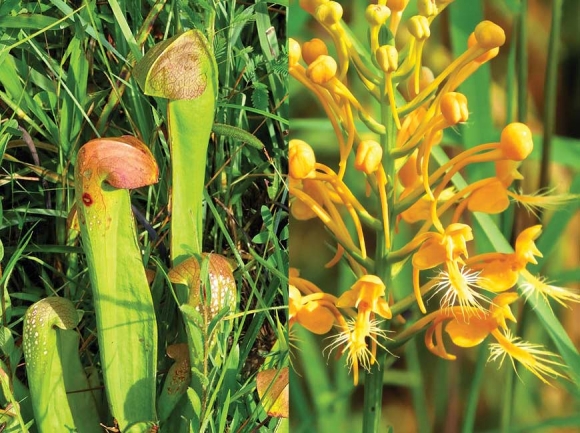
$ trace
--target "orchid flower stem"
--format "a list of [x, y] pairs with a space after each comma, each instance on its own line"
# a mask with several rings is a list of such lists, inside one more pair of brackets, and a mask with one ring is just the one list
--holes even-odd
[[380, 431], [380, 416], [377, 416], [377, 412], [380, 415], [382, 407], [383, 379], [384, 372], [382, 369], [385, 363], [387, 352], [381, 349], [377, 353], [376, 358], [376, 362], [372, 365], [370, 373], [365, 377], [364, 396], [363, 421], [363, 427], [362, 429], [363, 433]]
[[[363, 433], [381, 431], [381, 417], [383, 386], [383, 377], [387, 352], [384, 348], [384, 342], [379, 342], [381, 346], [377, 351], [376, 360], [371, 366], [370, 373], [366, 375], [365, 380], [363, 419]], [[384, 158], [381, 177], [378, 187], [386, 189], [386, 199], [383, 204], [379, 195], [377, 206], [383, 212], [382, 219], [388, 221], [392, 221], [391, 214], [394, 206], [393, 199], [394, 195], [392, 189], [393, 181], [395, 174], [394, 160], [390, 158]], [[391, 233], [386, 233], [381, 236], [377, 236], [377, 243], [375, 255], [375, 268], [374, 273], [379, 276], [387, 287], [392, 287], [392, 279], [391, 268], [386, 259], [390, 246]], [[396, 146], [397, 127], [391, 106], [385, 102], [381, 107], [381, 121], [385, 127], [386, 133], [380, 136], [380, 142], [386, 156]], [[386, 94], [386, 88], [382, 90], [382, 94]], [[392, 231], [392, 227], [385, 228]]]

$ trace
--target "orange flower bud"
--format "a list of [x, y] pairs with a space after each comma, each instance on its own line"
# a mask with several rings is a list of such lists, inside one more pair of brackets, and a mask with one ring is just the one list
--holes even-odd
[[409, 1], [410, 0], [389, 0], [388, 3], [388, 7], [394, 12], [399, 12], [403, 11], [406, 7]]
[[410, 34], [419, 40], [424, 40], [430, 37], [430, 31], [428, 19], [425, 16], [417, 15], [410, 18], [408, 22], [408, 26]]
[[455, 259], [461, 255], [468, 256], [466, 242], [473, 240], [472, 228], [466, 224], [458, 223], [451, 223], [445, 230], [445, 235], [443, 243], [446, 247], [448, 259]]
[[311, 332], [315, 334], [321, 335], [325, 334], [331, 330], [334, 324], [334, 316], [331, 311], [315, 301], [311, 301], [304, 305], [301, 308], [297, 315], [297, 321], [303, 326]]
[[341, 295], [336, 304], [338, 308], [354, 307], [359, 309], [359, 311], [371, 311], [387, 319], [393, 318], [387, 302], [383, 297], [385, 294], [386, 286], [380, 278], [374, 275], [363, 275], [353, 285], [349, 290]]
[[288, 42], [289, 50], [289, 68], [291, 68], [295, 66], [300, 61], [301, 55], [301, 49], [300, 45], [295, 39], [291, 38], [290, 37]]
[[316, 8], [314, 15], [317, 20], [323, 24], [330, 26], [334, 25], [340, 22], [343, 15], [343, 10], [342, 6], [338, 3], [334, 1], [330, 1], [322, 4]]
[[493, 298], [493, 302], [490, 307], [490, 312], [492, 313], [492, 317], [494, 317], [502, 328], [507, 329], [507, 324], [505, 320], [506, 318], [514, 322], [518, 322], [508, 306], [519, 299], [519, 295], [514, 292], [508, 292], [506, 293], [502, 293], [498, 295]]
[[367, 7], [365, 13], [365, 17], [371, 26], [379, 26], [385, 24], [391, 14], [391, 10], [387, 6], [372, 4]]
[[506, 39], [504, 30], [500, 27], [494, 23], [486, 20], [487, 21], [483, 21], [477, 25], [474, 31], [475, 37], [479, 46], [488, 49], [492, 49], [504, 45]]
[[486, 316], [470, 318], [469, 322], [464, 319], [463, 316], [459, 316], [451, 321], [445, 326], [445, 330], [449, 336], [451, 340], [456, 346], [465, 348], [477, 346], [483, 342], [490, 332], [498, 327], [494, 320], [486, 320]]
[[441, 101], [441, 112], [447, 122], [450, 126], [467, 121], [469, 114], [467, 104], [467, 98], [463, 94], [455, 92], [449, 92], [442, 96]]
[[316, 8], [321, 5], [328, 2], [330, 0], [300, 0], [299, 5], [302, 9], [311, 14], [314, 15]]
[[522, 161], [533, 151], [533, 145], [532, 134], [528, 126], [522, 123], [515, 122], [507, 125], [503, 130], [501, 134], [500, 144], [500, 148], [506, 159], [509, 159], [513, 161]]
[[435, 78], [433, 73], [431, 69], [427, 67], [423, 66], [420, 71], [419, 84], [419, 92], [415, 92], [414, 78], [412, 75], [406, 82], [405, 88], [406, 86], [408, 100], [410, 100], [417, 96], [417, 94], [427, 87], [427, 86], [433, 82]]
[[298, 289], [293, 285], [289, 285], [289, 312], [290, 324], [297, 322], [313, 333], [321, 335], [325, 334], [331, 330], [334, 323], [334, 316], [332, 312], [316, 301], [306, 301]]
[[[499, 47], [496, 47], [489, 50], [485, 53], [475, 59], [475, 62], [482, 63], [484, 63], [492, 59], [498, 55], [499, 51]], [[468, 40], [468, 47], [470, 48], [474, 46], [478, 43], [476, 39], [475, 33], [472, 32], [469, 37]]]
[[[517, 282], [519, 275], [516, 269], [515, 271], [511, 260], [497, 259], [488, 262], [483, 266], [479, 275], [479, 285], [486, 290], [497, 293], [503, 292], [513, 287]], [[495, 303], [496, 299], [494, 298], [493, 302]]]
[[314, 170], [316, 162], [315, 155], [313, 149], [305, 141], [293, 139], [289, 143], [288, 157], [289, 159], [289, 175], [296, 179], [303, 179], [308, 177]]
[[316, 38], [304, 43], [302, 47], [302, 53], [304, 60], [307, 64], [310, 64], [316, 60], [319, 56], [324, 55], [328, 55], [328, 50], [326, 45], [321, 39]]
[[362, 171], [367, 174], [375, 173], [379, 168], [381, 164], [383, 151], [379, 143], [373, 140], [363, 140], [358, 144], [354, 165], [356, 169]]
[[396, 71], [398, 67], [398, 53], [397, 49], [393, 46], [389, 45], [384, 45], [377, 48], [375, 53], [377, 62], [382, 71], [388, 73]]
[[309, 79], [313, 82], [317, 84], [325, 84], [332, 80], [336, 76], [337, 68], [337, 64], [335, 60], [331, 57], [326, 55], [321, 55], [308, 66], [306, 73]]

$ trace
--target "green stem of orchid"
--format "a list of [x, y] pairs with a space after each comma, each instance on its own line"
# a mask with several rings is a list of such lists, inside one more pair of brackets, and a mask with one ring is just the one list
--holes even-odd
[[[366, 375], [363, 414], [363, 432], [369, 432], [383, 431], [381, 414], [382, 404], [384, 368], [387, 354], [386, 350], [379, 348], [377, 351], [376, 362], [372, 365], [370, 373]], [[394, 149], [397, 129], [392, 111], [388, 101], [387, 89], [383, 88], [382, 93], [384, 101], [381, 105], [381, 121], [385, 128], [386, 133], [380, 136], [380, 140], [384, 155], [388, 155]], [[377, 239], [377, 246], [375, 256], [375, 273], [382, 279], [389, 290], [392, 280], [391, 267], [386, 259], [391, 246], [386, 244], [386, 237], [378, 234]], [[394, 198], [392, 190], [392, 182], [395, 172], [394, 160], [390, 158], [383, 158], [383, 166], [388, 183], [384, 186], [387, 190], [387, 209], [388, 215], [381, 215], [389, 221], [393, 221]], [[393, 233], [391, 223], [388, 229]], [[392, 235], [387, 238], [392, 240]]]

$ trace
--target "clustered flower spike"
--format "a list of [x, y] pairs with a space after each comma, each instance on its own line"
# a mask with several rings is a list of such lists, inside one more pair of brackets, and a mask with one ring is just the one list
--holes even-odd
[[[335, 256], [325, 265], [330, 268], [343, 260], [356, 278], [350, 289], [338, 296], [323, 291], [293, 270], [290, 279], [290, 324], [298, 324], [317, 334], [333, 334], [328, 350], [344, 354], [357, 384], [360, 366], [367, 371], [375, 363], [377, 350], [389, 346], [385, 330], [405, 321], [398, 313], [407, 309], [410, 301], [394, 298], [389, 268], [410, 258], [413, 280], [408, 282], [422, 317], [393, 338], [402, 342], [425, 329], [425, 344], [433, 354], [452, 361], [456, 356], [446, 350], [445, 339], [461, 349], [482, 344], [491, 335], [490, 360], [516, 359], [541, 380], [563, 376], [557, 356], [536, 345], [520, 341], [510, 333], [508, 323], [517, 321], [509, 308], [524, 295], [552, 299], [565, 306], [570, 302], [580, 302], [580, 294], [552, 285], [525, 269], [542, 255], [535, 243], [543, 228], [538, 224], [519, 233], [513, 253], [493, 252], [469, 256], [469, 246], [474, 237], [465, 212], [501, 213], [514, 201], [530, 210], [554, 207], [576, 198], [568, 195], [554, 197], [547, 194], [523, 195], [512, 190], [512, 182], [523, 178], [517, 168], [533, 151], [532, 131], [523, 123], [506, 124], [497, 140], [464, 150], [439, 167], [433, 163], [432, 150], [441, 142], [444, 130], [469, 121], [468, 98], [456, 89], [482, 65], [495, 57], [506, 39], [503, 29], [489, 20], [477, 24], [467, 41], [468, 48], [437, 76], [421, 62], [433, 21], [453, 0], [416, 0], [418, 14], [401, 23], [408, 0], [380, 0], [365, 7], [365, 18], [369, 29], [366, 43], [356, 40], [343, 19], [343, 7], [334, 0], [300, 0], [300, 5], [328, 33], [328, 39], [289, 40], [289, 73], [317, 99], [333, 127], [339, 161], [336, 169], [317, 161], [312, 144], [300, 139], [289, 140], [289, 188], [291, 196], [291, 214], [298, 220], [320, 219], [334, 241]], [[487, 162], [495, 163], [495, 175], [456, 189], [451, 179], [467, 166]], [[373, 209], [365, 207], [344, 179], [348, 169], [366, 184], [366, 195], [375, 200]], [[411, 241], [395, 251], [392, 240], [403, 223], [416, 232]], [[404, 26], [409, 34], [405, 45], [393, 43]], [[378, 116], [368, 109], [367, 97], [374, 98], [381, 110]], [[369, 245], [378, 246], [372, 260]], [[426, 270], [435, 276], [426, 281]], [[427, 304], [435, 296], [440, 302]], [[394, 37], [385, 43], [385, 34]]]

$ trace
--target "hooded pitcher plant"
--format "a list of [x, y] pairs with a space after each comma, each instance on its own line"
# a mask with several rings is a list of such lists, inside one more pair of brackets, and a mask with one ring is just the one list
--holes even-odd
[[[432, 21], [454, 2], [446, 0], [417, 0], [417, 15], [401, 20], [409, 0], [380, 0], [369, 5], [350, 1], [350, 8], [366, 7], [367, 41], [358, 40], [343, 18], [343, 6], [334, 0], [300, 0], [299, 4], [329, 36], [305, 41], [289, 39], [289, 72], [322, 107], [336, 137], [336, 167], [317, 162], [316, 147], [301, 137], [293, 137], [289, 144], [289, 185], [291, 215], [297, 220], [319, 219], [327, 230], [335, 254], [325, 267], [332, 267], [339, 263], [348, 268], [357, 283], [341, 294], [313, 284], [301, 270], [292, 269], [290, 277], [290, 326], [298, 325], [315, 334], [333, 333], [327, 351], [336, 350], [344, 359], [357, 385], [361, 367], [372, 374], [365, 378], [364, 431], [380, 431], [380, 412], [385, 360], [390, 352], [424, 331], [427, 349], [446, 360], [456, 359], [445, 350], [444, 331], [457, 347], [466, 348], [482, 344], [489, 334], [496, 342], [490, 345], [490, 361], [508, 358], [519, 363], [544, 382], [566, 376], [560, 358], [538, 345], [521, 341], [508, 330], [505, 320], [516, 321], [507, 305], [532, 296], [561, 303], [580, 302], [580, 295], [549, 283], [526, 269], [541, 254], [534, 243], [543, 228], [539, 225], [520, 231], [513, 253], [492, 251], [470, 256], [472, 242], [487, 233], [473, 230], [467, 212], [495, 214], [505, 211], [512, 200], [530, 210], [551, 208], [578, 198], [572, 195], [523, 194], [512, 191], [512, 182], [523, 177], [517, 169], [533, 150], [532, 132], [526, 124], [515, 122], [504, 126], [496, 141], [473, 146], [450, 158], [437, 157], [445, 129], [478, 120], [469, 118], [468, 98], [457, 90], [463, 81], [497, 55], [506, 38], [503, 29], [491, 21], [481, 21], [467, 39], [467, 49], [436, 76], [421, 60]], [[456, 181], [464, 167], [490, 162], [495, 164], [495, 176], [477, 180], [465, 186]], [[399, 243], [403, 224], [409, 238]], [[404, 25], [408, 33], [402, 39], [398, 34]], [[365, 199], [356, 194], [363, 183]], [[399, 271], [408, 265], [410, 277]], [[424, 278], [427, 269], [434, 275], [429, 279]]]
[[157, 419], [155, 407], [157, 350], [157, 330], [155, 312], [138, 242], [128, 189], [136, 188], [156, 183], [158, 178], [157, 164], [149, 149], [139, 140], [131, 136], [90, 140], [79, 150], [75, 173], [76, 203], [83, 245], [87, 260], [93, 295], [98, 332], [99, 346], [106, 392], [111, 412], [123, 432], [133, 425], [152, 425]]
[[39, 432], [44, 433], [59, 431], [76, 431], [76, 425], [83, 426], [83, 431], [98, 433], [102, 431], [100, 425], [95, 396], [92, 393], [78, 354], [79, 335], [74, 329], [80, 321], [81, 315], [70, 300], [65, 298], [49, 297], [34, 304], [29, 308], [24, 318], [23, 347], [36, 426]]
[[155, 45], [135, 67], [134, 76], [146, 95], [167, 98], [167, 116], [172, 168], [171, 215], [171, 261], [176, 264], [190, 255], [201, 253], [202, 243], [202, 202], [209, 137], [212, 129], [217, 91], [217, 67], [213, 53], [205, 36], [199, 30], [190, 30]]
[[[193, 405], [195, 426], [197, 430], [208, 405], [206, 398], [211, 356], [216, 359], [213, 364], [221, 362], [225, 354], [224, 348], [219, 346], [220, 333], [224, 332], [222, 319], [224, 314], [234, 310], [236, 305], [236, 282], [232, 273], [233, 268], [229, 260], [218, 254], [204, 254], [200, 256], [191, 256], [169, 271], [169, 278], [176, 288], [178, 297], [182, 303], [180, 308], [185, 320], [189, 350], [187, 374], [181, 377], [181, 383], [186, 383], [194, 389], [197, 398]], [[160, 415], [170, 413], [186, 390], [186, 386], [179, 385], [171, 394], [165, 387], [159, 401]], [[172, 378], [168, 376], [166, 382]]]
[[[189, 397], [193, 411], [192, 421], [198, 430], [207, 405], [205, 400], [210, 353], [216, 342], [214, 317], [227, 306], [231, 311], [235, 308], [236, 286], [231, 267], [226, 258], [219, 255], [202, 253], [202, 203], [209, 138], [211, 131], [237, 139], [258, 147], [264, 146], [247, 132], [228, 125], [213, 125], [215, 105], [218, 85], [217, 67], [213, 53], [204, 35], [199, 30], [189, 30], [154, 46], [135, 67], [134, 75], [146, 95], [167, 98], [167, 116], [172, 175], [170, 240], [172, 268], [168, 276], [175, 287], [187, 334], [189, 358], [181, 361], [189, 363], [188, 374], [172, 387], [168, 381], [176, 380], [169, 375], [159, 401], [160, 416], [162, 421], [176, 408], [189, 385], [194, 391]], [[200, 273], [201, 263], [208, 263], [207, 273]], [[202, 274], [208, 277], [206, 286]], [[183, 428], [174, 424], [172, 428]]]

